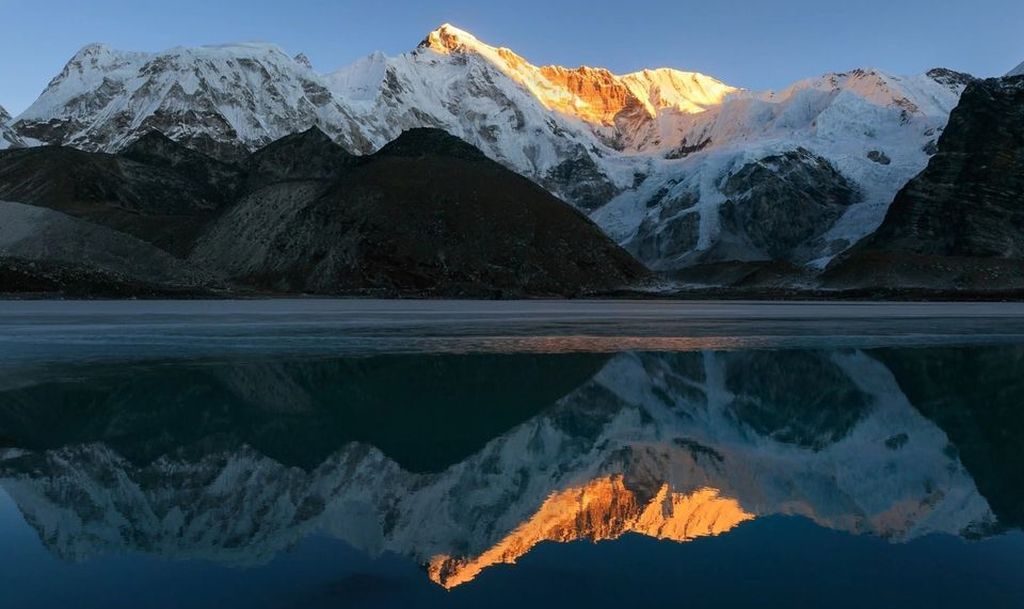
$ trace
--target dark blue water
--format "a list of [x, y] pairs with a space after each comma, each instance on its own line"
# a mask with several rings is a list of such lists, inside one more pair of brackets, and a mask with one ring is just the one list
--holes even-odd
[[667, 303], [405, 303], [354, 301], [205, 302], [3, 303], [0, 311], [0, 607], [477, 607], [481, 606], [904, 607], [1024, 607], [1024, 309], [1015, 305], [871, 305]]

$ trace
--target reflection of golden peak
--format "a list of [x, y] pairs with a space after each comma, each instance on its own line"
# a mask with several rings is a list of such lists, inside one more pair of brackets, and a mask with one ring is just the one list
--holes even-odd
[[720, 535], [755, 516], [743, 510], [736, 500], [721, 497], [719, 491], [705, 487], [689, 494], [674, 493], [666, 483], [646, 502], [625, 486], [621, 475], [597, 479], [583, 486], [552, 494], [533, 516], [496, 544], [475, 558], [460, 558], [444, 555], [435, 556], [429, 561], [428, 574], [432, 581], [450, 589], [473, 580], [485, 569], [496, 564], [512, 564], [538, 544], [545, 541], [568, 542], [585, 539], [595, 541], [616, 539], [627, 533], [635, 533], [655, 538], [684, 542], [700, 537]]
[[421, 46], [442, 54], [472, 53], [484, 58], [536, 97], [546, 108], [596, 125], [614, 126], [617, 119], [634, 119], [639, 116], [655, 117], [660, 111], [669, 109], [688, 114], [697, 114], [722, 103], [726, 96], [739, 90], [702, 74], [665, 68], [646, 70], [620, 76], [606, 69], [583, 66], [573, 69], [556, 66], [537, 67], [507, 48], [496, 48], [483, 43], [471, 34], [446, 23], [429, 34]]

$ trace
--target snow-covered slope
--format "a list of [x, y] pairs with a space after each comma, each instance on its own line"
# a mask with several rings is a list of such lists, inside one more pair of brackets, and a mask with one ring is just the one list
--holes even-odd
[[1024, 63], [1022, 63], [1015, 68], [1007, 73], [1006, 76], [1017, 76], [1024, 75]]
[[[903, 541], [932, 533], [978, 534], [993, 524], [994, 516], [942, 431], [913, 408], [885, 366], [861, 352], [624, 354], [613, 357], [599, 373], [545, 412], [486, 444], [478, 453], [440, 473], [412, 474], [372, 447], [350, 444], [310, 471], [287, 467], [247, 447], [199, 454], [184, 449], [137, 465], [100, 444], [72, 446], [40, 453], [0, 452], [0, 482], [49, 547], [66, 558], [79, 559], [107, 552], [141, 551], [171, 557], [242, 563], [265, 561], [312, 533], [327, 534], [371, 553], [396, 552], [429, 566], [428, 574], [441, 585], [452, 586], [472, 579], [492, 564], [514, 561], [541, 541], [610, 540], [628, 532], [681, 541], [724, 533], [748, 520], [774, 514], [802, 515], [827, 528]], [[797, 366], [812, 373], [806, 378], [771, 374], [772, 366]], [[272, 363], [253, 379], [278, 378]], [[273, 392], [273, 399], [293, 403], [287, 392]]]
[[228, 156], [239, 149], [255, 149], [298, 130], [319, 124], [335, 127], [328, 132], [353, 146], [345, 137], [355, 131], [344, 109], [338, 105], [308, 64], [292, 58], [274, 45], [246, 44], [191, 48], [177, 48], [159, 53], [122, 52], [96, 43], [81, 49], [47, 87], [42, 96], [14, 121], [20, 134], [49, 143], [57, 143], [94, 151], [117, 151], [152, 129], [208, 152]]
[[22, 140], [10, 126], [12, 118], [5, 108], [0, 105], [0, 150], [15, 146], [23, 145]]
[[[667, 269], [713, 260], [779, 258], [819, 264], [876, 228], [896, 191], [922, 169], [964, 85], [963, 76], [942, 70], [904, 79], [869, 69], [808, 79], [779, 93], [750, 93], [701, 74], [663, 68], [619, 76], [600, 68], [537, 67], [508, 49], [491, 46], [447, 24], [429, 34], [416, 50], [393, 58], [376, 53], [336, 72], [319, 76], [302, 57], [294, 59], [270, 44], [179, 49], [153, 54], [119, 52], [97, 44], [84, 48], [14, 125], [22, 137], [112, 152], [153, 127], [209, 152], [228, 155], [239, 147], [251, 149], [315, 125], [354, 152], [369, 153], [413, 127], [442, 127], [587, 212], [608, 232], [653, 267]], [[827, 184], [839, 181], [843, 188], [831, 192]]]

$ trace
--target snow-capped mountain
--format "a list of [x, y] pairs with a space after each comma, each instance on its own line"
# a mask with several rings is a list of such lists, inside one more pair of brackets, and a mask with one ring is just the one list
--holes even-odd
[[545, 109], [583, 122], [607, 145], [616, 149], [632, 151], [658, 150], [664, 143], [658, 128], [665, 125], [667, 118], [698, 114], [721, 104], [727, 95], [739, 90], [702, 74], [666, 69], [650, 70], [619, 76], [601, 68], [581, 67], [572, 70], [559, 66], [536, 67], [509, 49], [492, 47], [481, 42], [471, 35], [450, 25], [445, 25], [430, 34], [420, 46], [444, 55], [469, 54], [481, 57], [528, 91]]
[[[979, 534], [996, 520], [944, 433], [911, 405], [886, 367], [862, 352], [791, 352], [622, 354], [548, 410], [487, 443], [479, 452], [439, 473], [412, 474], [375, 448], [351, 443], [310, 470], [286, 466], [247, 447], [197, 454], [189, 447], [136, 465], [103, 444], [77, 445], [35, 453], [12, 449], [0, 454], [0, 482], [50, 549], [71, 560], [103, 553], [133, 551], [238, 564], [266, 561], [309, 534], [329, 534], [369, 553], [394, 552], [421, 562], [435, 582], [450, 587], [471, 580], [492, 564], [513, 562], [541, 541], [605, 540], [630, 532], [680, 541], [725, 533], [748, 520], [775, 514], [802, 515], [827, 528], [903, 541], [932, 533]], [[278, 379], [280, 390], [269, 394], [292, 405], [291, 385], [270, 365], [250, 380]], [[774, 366], [796, 366], [814, 373], [807, 378], [770, 374]]]
[[508, 49], [491, 46], [448, 24], [429, 34], [416, 50], [393, 58], [376, 53], [334, 73], [317, 75], [303, 57], [293, 58], [270, 44], [178, 49], [155, 54], [119, 52], [97, 44], [81, 50], [14, 125], [23, 138], [114, 152], [152, 128], [211, 153], [229, 157], [241, 147], [250, 150], [314, 125], [354, 152], [371, 153], [409, 128], [439, 126], [587, 212], [611, 235], [655, 269], [669, 269], [707, 261], [780, 259], [821, 264], [876, 228], [898, 188], [923, 169], [966, 79], [943, 69], [904, 79], [873, 70], [858, 70], [806, 80], [778, 93], [748, 92], [701, 74], [663, 68], [619, 76], [600, 68], [537, 67]]
[[937, 69], [924, 76], [900, 78], [874, 70], [857, 70], [799, 82], [781, 93], [741, 93], [729, 96], [721, 106], [695, 116], [681, 129], [683, 158], [651, 164], [648, 178], [636, 189], [624, 192], [594, 214], [594, 219], [629, 249], [656, 268], [674, 268], [704, 261], [783, 259], [821, 264], [878, 227], [897, 189], [923, 169], [966, 82], [964, 76]]
[[349, 146], [355, 145], [344, 137], [357, 131], [350, 118], [306, 62], [290, 57], [274, 45], [245, 44], [195, 48], [177, 48], [159, 53], [122, 52], [97, 43], [81, 49], [47, 87], [41, 96], [14, 123], [20, 134], [46, 143], [67, 145], [91, 151], [116, 152], [153, 129], [216, 156], [230, 157], [242, 150], [252, 150], [313, 125], [332, 126], [330, 133]]
[[1007, 73], [1006, 76], [1019, 76], [1024, 75], [1024, 63], [1022, 63]]

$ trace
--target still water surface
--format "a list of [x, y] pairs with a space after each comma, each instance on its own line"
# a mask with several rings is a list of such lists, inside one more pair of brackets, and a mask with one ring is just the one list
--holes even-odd
[[312, 301], [0, 303], [0, 607], [476, 607], [480, 606], [901, 607], [1024, 607], [1024, 306], [998, 305], [533, 302], [519, 303]]

